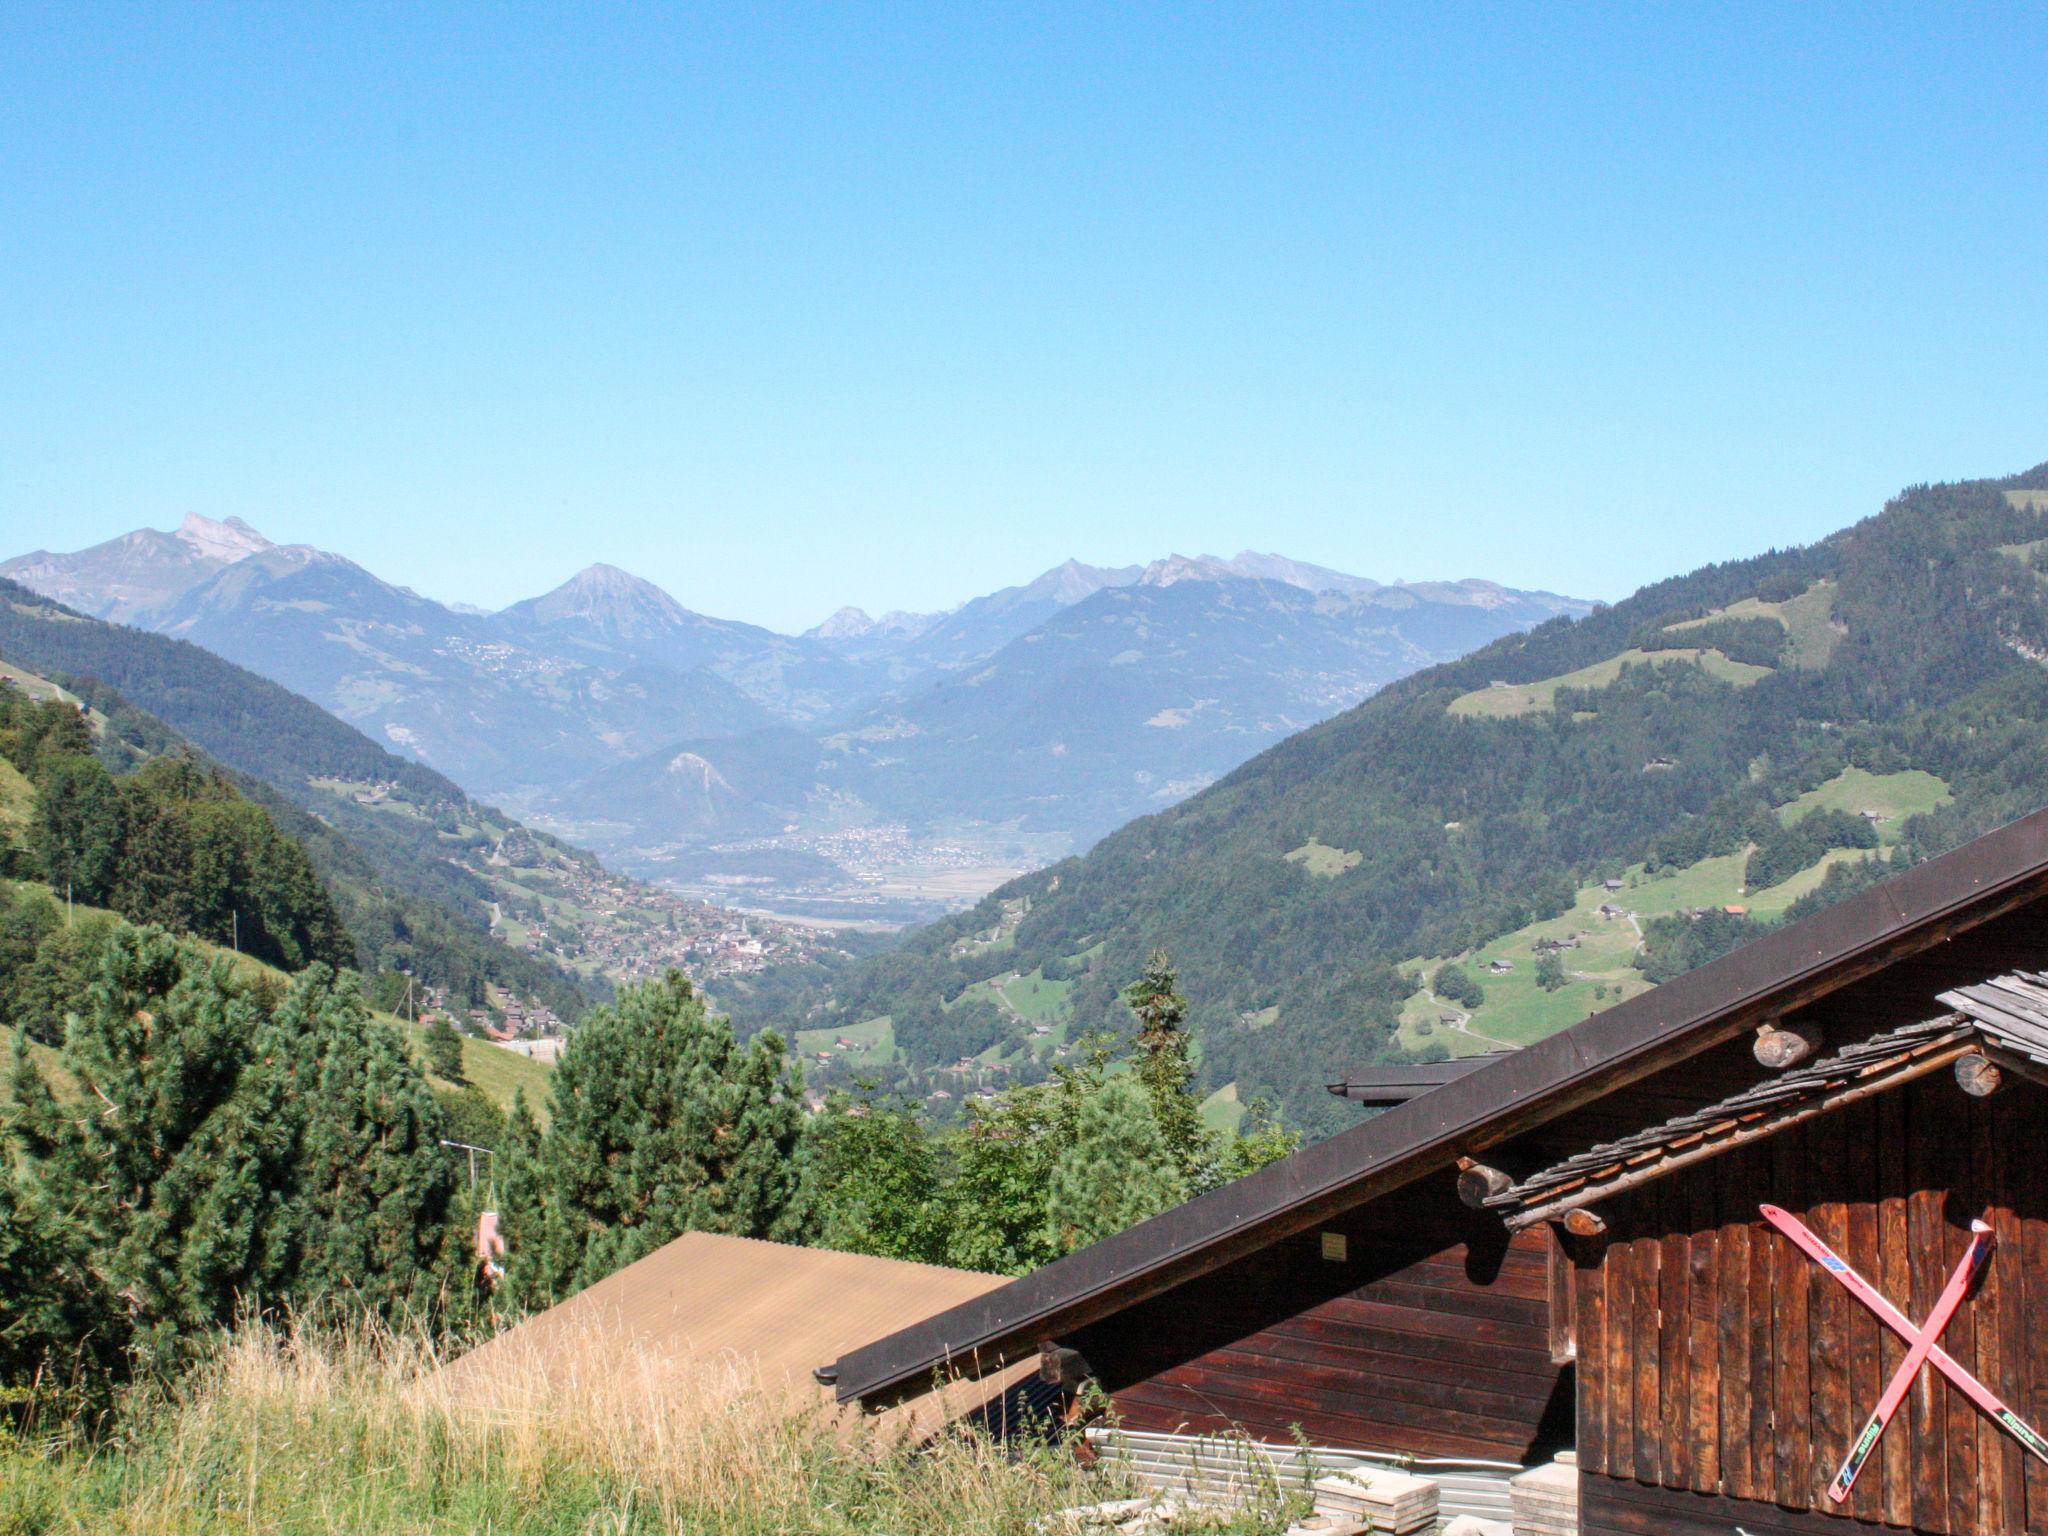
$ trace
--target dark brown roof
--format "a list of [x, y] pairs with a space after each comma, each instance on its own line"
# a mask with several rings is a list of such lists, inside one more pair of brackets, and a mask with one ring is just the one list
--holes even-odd
[[1526, 1176], [1484, 1201], [1515, 1225], [1591, 1201], [1683, 1147], [1682, 1161], [1711, 1156], [1745, 1137], [1787, 1125], [1838, 1095], [1896, 1086], [1932, 1066], [1945, 1065], [1966, 1050], [1985, 1048], [1999, 1058], [2048, 1068], [2048, 977], [2021, 971], [1939, 993], [1937, 1001], [1952, 1010], [1853, 1041], [1830, 1053], [1764, 1078], [1743, 1091], [1576, 1154]]
[[1450, 1059], [1438, 1062], [1371, 1066], [1353, 1069], [1326, 1086], [1331, 1094], [1364, 1104], [1384, 1106], [1399, 1104], [1485, 1066], [1500, 1053], [1487, 1053], [1476, 1056]]
[[880, 1400], [969, 1358], [985, 1362], [1081, 1327], [1348, 1209], [1733, 1037], [1742, 1031], [2026, 902], [2048, 886], [2048, 810], [2001, 828], [1563, 1031], [1312, 1146], [1272, 1166], [980, 1296], [845, 1355], [837, 1362], [838, 1397]]

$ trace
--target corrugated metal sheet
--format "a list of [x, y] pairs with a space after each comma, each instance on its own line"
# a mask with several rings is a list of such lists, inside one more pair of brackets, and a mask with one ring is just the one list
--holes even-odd
[[1440, 1518], [1447, 1521], [1462, 1514], [1506, 1522], [1511, 1517], [1509, 1479], [1524, 1469], [1520, 1465], [1418, 1460], [1351, 1449], [1256, 1443], [1240, 1439], [1091, 1427], [1086, 1434], [1107, 1465], [1115, 1466], [1152, 1488], [1193, 1501], [1229, 1505], [1254, 1501], [1263, 1490], [1304, 1488], [1314, 1478], [1366, 1467], [1395, 1467], [1438, 1483]]
[[[488, 1342], [449, 1367], [456, 1378], [510, 1352], [529, 1352], [544, 1366], [551, 1355], [574, 1350], [579, 1371], [590, 1374], [592, 1350], [633, 1351], [679, 1369], [740, 1364], [758, 1372], [763, 1388], [787, 1391], [793, 1406], [830, 1408], [834, 1395], [815, 1381], [811, 1371], [854, 1349], [1007, 1282], [1000, 1276], [707, 1233], [689, 1233]], [[935, 1405], [948, 1417], [973, 1409], [1034, 1368], [1027, 1364], [978, 1382], [956, 1381], [934, 1406], [926, 1395], [884, 1417], [936, 1426]]]

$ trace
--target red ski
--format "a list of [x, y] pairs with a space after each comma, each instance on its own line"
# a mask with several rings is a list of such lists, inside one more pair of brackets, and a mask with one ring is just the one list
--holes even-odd
[[[1762, 1216], [1823, 1267], [1913, 1349], [1925, 1346], [1924, 1360], [1934, 1366], [1983, 1411], [2037, 1457], [2048, 1464], [2048, 1439], [2044, 1439], [1971, 1373], [1940, 1348], [1933, 1335], [1938, 1329], [1920, 1330], [1879, 1291], [1855, 1271], [1798, 1218], [1774, 1205], [1761, 1206]], [[1972, 1253], [1979, 1244], [1973, 1237]]]

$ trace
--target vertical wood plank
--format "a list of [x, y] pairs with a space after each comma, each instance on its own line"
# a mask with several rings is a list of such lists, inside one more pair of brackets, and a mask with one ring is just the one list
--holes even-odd
[[1576, 1294], [1574, 1266], [1564, 1247], [1565, 1234], [1554, 1224], [1545, 1224], [1543, 1229], [1550, 1349], [1553, 1363], [1565, 1363], [1577, 1359]]
[[[2008, 1404], [2024, 1402], [2023, 1374], [2020, 1365], [2024, 1342], [2022, 1262], [2023, 1246], [2018, 1218], [2015, 1162], [2031, 1154], [2025, 1140], [2029, 1127], [2017, 1111], [2022, 1095], [2010, 1091], [1997, 1096], [1991, 1120], [1991, 1168], [1993, 1188], [1993, 1225], [1998, 1247], [1992, 1263], [2000, 1269], [1996, 1298], [1998, 1340], [1996, 1376], [1986, 1378]], [[2001, 1529], [2017, 1532], [2026, 1530], [2026, 1453], [2014, 1438], [1991, 1425], [2001, 1463]]]
[[[1809, 1283], [1817, 1267], [1780, 1235], [1773, 1234], [1775, 1285], [1773, 1326], [1773, 1391], [1777, 1489], [1774, 1498], [1781, 1504], [1805, 1505], [1811, 1484], [1809, 1365], [1811, 1344], [1808, 1323]], [[1788, 1209], [1802, 1213], [1806, 1208], [1804, 1171], [1810, 1148], [1804, 1127], [1795, 1127], [1772, 1138], [1773, 1182]]]
[[[1826, 1492], [1847, 1450], [1853, 1432], [1849, 1426], [1847, 1292], [1817, 1267], [1808, 1265], [1812, 1447], [1807, 1508], [1835, 1509]], [[1812, 1149], [1809, 1223], [1836, 1253], [1847, 1253], [1848, 1239], [1843, 1173], [1846, 1145], [1844, 1114], [1837, 1112], [1810, 1123], [1808, 1127]]]
[[1626, 1479], [1637, 1478], [1635, 1463], [1636, 1408], [1633, 1354], [1635, 1269], [1632, 1248], [1623, 1232], [1611, 1233], [1601, 1264], [1605, 1307], [1606, 1363], [1603, 1396], [1608, 1427], [1607, 1460], [1609, 1476]]
[[[2019, 1366], [2024, 1385], [2020, 1396], [2009, 1401], [2037, 1432], [2048, 1418], [2048, 1169], [2044, 1169], [2038, 1129], [2043, 1100], [2027, 1086], [2017, 1089], [2023, 1099], [2030, 1132], [2012, 1160], [2016, 1215], [2020, 1231], [2023, 1351]], [[2026, 1528], [2030, 1536], [2048, 1536], [2048, 1467], [2029, 1455], [2024, 1461], [2026, 1485]]]
[[1719, 1336], [1716, 1345], [1720, 1371], [1719, 1464], [1722, 1485], [1733, 1497], [1755, 1499], [1753, 1460], [1750, 1449], [1752, 1408], [1750, 1368], [1750, 1225], [1752, 1186], [1745, 1180], [1750, 1168], [1745, 1149], [1717, 1163], [1720, 1225], [1718, 1237]]
[[[1980, 1102], [1960, 1093], [1950, 1079], [1935, 1078], [1942, 1091], [1936, 1102], [1948, 1111], [1940, 1146], [1940, 1167], [1950, 1198], [1944, 1203], [1941, 1258], [1930, 1282], [1937, 1292], [1963, 1257], [1968, 1241], [1968, 1222], [1980, 1209], [1970, 1170], [1974, 1112]], [[1947, 1419], [1948, 1530], [1979, 1531], [1979, 1472], [1976, 1429], [1977, 1410], [1959, 1392], [1931, 1371], [1922, 1373], [1938, 1381]], [[1967, 1365], [1975, 1365], [1977, 1309], [1967, 1301], [1956, 1313], [1941, 1341], [1952, 1356]]]
[[1577, 1402], [1577, 1445], [1580, 1467], [1604, 1475], [1612, 1472], [1608, 1450], [1606, 1318], [1604, 1245], [1594, 1241], [1571, 1240], [1553, 1232], [1553, 1238], [1574, 1290], [1573, 1310], [1577, 1323], [1578, 1360], [1575, 1371]]
[[[1939, 1166], [1937, 1140], [1943, 1129], [1925, 1082], [1908, 1086], [1909, 1144], [1909, 1192], [1908, 1203], [1910, 1304], [1904, 1310], [1915, 1323], [1927, 1316], [1938, 1292], [1944, 1251], [1942, 1205], [1945, 1192]], [[1948, 1521], [1945, 1386], [1938, 1383], [1933, 1372], [1921, 1372], [1909, 1396], [1913, 1434], [1913, 1524], [1932, 1530], [1946, 1530]]]
[[[1965, 1228], [1961, 1239], [1966, 1253], [1969, 1240], [1967, 1221], [1972, 1217], [1987, 1221], [1996, 1230], [1996, 1149], [1992, 1132], [1997, 1100], [1968, 1100], [1967, 1175], [1958, 1181], [1964, 1194], [1957, 1214]], [[1980, 1530], [2005, 1533], [2020, 1528], [2006, 1523], [2004, 1436], [1987, 1416], [1972, 1410], [1967, 1421], [1974, 1435], [1976, 1463], [1976, 1520]], [[2001, 1265], [1995, 1250], [1981, 1272], [1973, 1295], [1965, 1297], [1962, 1307], [1970, 1311], [1976, 1349], [1974, 1367], [1980, 1382], [1999, 1383], [2002, 1348], [2000, 1298], [2008, 1265]], [[1962, 1396], [1945, 1382], [1952, 1401]]]
[[1723, 1487], [1720, 1460], [1720, 1318], [1717, 1214], [1714, 1171], [1710, 1165], [1691, 1169], [1682, 1176], [1689, 1203], [1688, 1356], [1690, 1383], [1689, 1433], [1692, 1487], [1707, 1492], [1718, 1492]]
[[[1779, 1288], [1777, 1269], [1780, 1254], [1790, 1254], [1790, 1244], [1757, 1216], [1750, 1229], [1750, 1371], [1751, 1419], [1748, 1445], [1752, 1463], [1751, 1479], [1755, 1500], [1774, 1503], [1778, 1498], [1777, 1431], [1775, 1388], [1775, 1311]], [[1751, 1187], [1782, 1203], [1784, 1195], [1774, 1176], [1772, 1149], [1767, 1143], [1746, 1148], [1743, 1155], [1750, 1163], [1745, 1175]]]
[[1662, 1482], [1668, 1487], [1693, 1488], [1690, 1419], [1691, 1411], [1689, 1341], [1690, 1245], [1687, 1233], [1689, 1206], [1683, 1179], [1667, 1177], [1656, 1186], [1663, 1248], [1659, 1263], [1660, 1355], [1662, 1426]]
[[[1878, 1206], [1879, 1273], [1868, 1277], [1901, 1310], [1911, 1312], [1910, 1253], [1907, 1224], [1908, 1157], [1907, 1095], [1895, 1092], [1878, 1097], [1878, 1150], [1882, 1191]], [[1912, 1477], [1914, 1442], [1910, 1402], [1895, 1418], [1878, 1449], [1883, 1491], [1882, 1519], [1892, 1525], [1907, 1526], [1913, 1519]], [[1891, 1329], [1879, 1326], [1879, 1361], [1882, 1378], [1888, 1382], [1904, 1359], [1907, 1346]]]
[[[1842, 1111], [1847, 1141], [1846, 1176], [1847, 1259], [1857, 1272], [1875, 1284], [1881, 1271], [1879, 1242], [1877, 1116], [1875, 1103], [1865, 1102]], [[1853, 1437], [1866, 1416], [1874, 1409], [1886, 1379], [1881, 1374], [1880, 1324], [1869, 1311], [1842, 1292], [1848, 1360], [1848, 1432]], [[1847, 1508], [1857, 1519], [1875, 1521], [1883, 1518], [1883, 1481], [1881, 1461], [1874, 1455], [1862, 1472]]]
[[1632, 1299], [1634, 1336], [1632, 1346], [1634, 1378], [1635, 1454], [1634, 1476], [1639, 1482], [1657, 1483], [1662, 1482], [1660, 1370], [1660, 1273], [1661, 1244], [1654, 1230], [1639, 1232], [1632, 1242], [1634, 1290]]

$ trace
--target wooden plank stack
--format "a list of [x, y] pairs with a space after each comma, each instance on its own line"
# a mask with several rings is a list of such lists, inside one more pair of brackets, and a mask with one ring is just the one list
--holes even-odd
[[1439, 1491], [1433, 1480], [1397, 1471], [1359, 1468], [1346, 1473], [1318, 1478], [1312, 1489], [1317, 1514], [1352, 1519], [1373, 1532], [1399, 1536], [1434, 1530], [1439, 1512]]
[[1562, 1458], [1520, 1474], [1510, 1480], [1513, 1536], [1578, 1536], [1579, 1474], [1575, 1458]]

